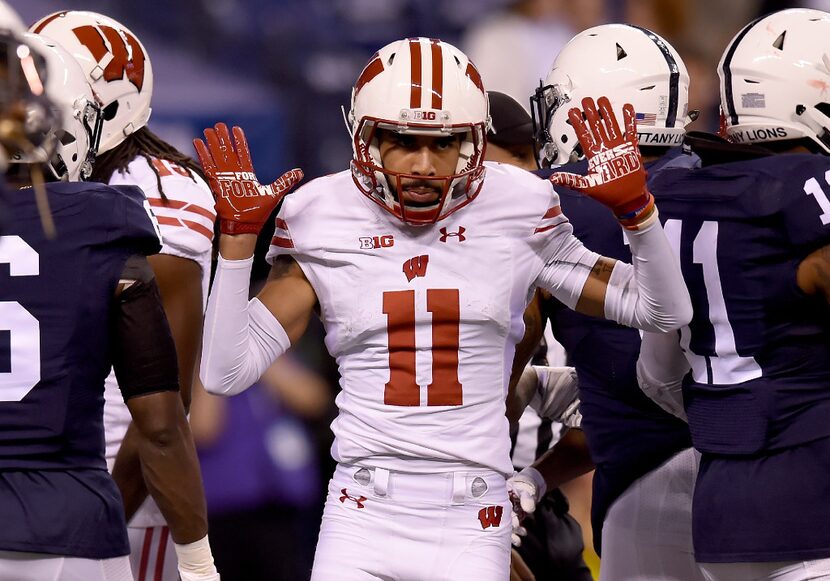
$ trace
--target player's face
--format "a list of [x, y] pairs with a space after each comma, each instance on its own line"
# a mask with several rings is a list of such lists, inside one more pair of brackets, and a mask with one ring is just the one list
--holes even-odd
[[[455, 173], [460, 154], [461, 136], [457, 135], [436, 136], [408, 135], [381, 130], [377, 133], [382, 166], [388, 171], [427, 178], [438, 178], [451, 176]], [[405, 204], [411, 206], [430, 206], [439, 201], [446, 181], [435, 179], [420, 179], [412, 177], [400, 179], [402, 192], [397, 192]], [[396, 189], [396, 180], [389, 180], [391, 188]]]

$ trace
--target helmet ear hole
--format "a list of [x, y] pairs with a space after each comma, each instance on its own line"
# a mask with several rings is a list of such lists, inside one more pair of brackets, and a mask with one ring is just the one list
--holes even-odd
[[106, 106], [103, 110], [103, 120], [108, 121], [114, 119], [117, 114], [119, 107], [119, 101], [114, 101]]
[[75, 137], [71, 134], [61, 129], [56, 131], [56, 135], [62, 145], [66, 146], [71, 144], [76, 141]]
[[824, 102], [822, 102], [815, 105], [815, 108], [824, 115], [828, 117], [830, 117], [830, 103]]

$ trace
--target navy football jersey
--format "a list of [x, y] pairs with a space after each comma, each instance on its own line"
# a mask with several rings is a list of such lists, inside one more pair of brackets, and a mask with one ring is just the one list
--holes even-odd
[[[637, 382], [636, 367], [640, 346], [640, 335], [638, 330], [607, 320], [577, 313], [554, 300], [547, 300], [542, 308], [551, 322], [553, 334], [566, 350], [569, 364], [576, 368], [579, 379], [583, 430], [596, 468], [592, 504], [592, 522], [595, 548], [600, 554], [602, 525], [608, 508], [633, 482], [649, 472], [683, 449], [691, 446], [688, 425], [664, 411], [642, 392]], [[557, 187], [563, 213], [573, 225], [574, 233], [589, 249], [607, 257], [630, 263], [631, 253], [625, 241], [621, 225], [606, 206], [578, 192]], [[646, 165], [651, 178], [665, 167], [679, 167], [682, 172], [697, 161], [692, 156], [682, 155], [678, 147], [655, 162]], [[587, 161], [555, 169], [584, 175], [587, 170]], [[551, 175], [551, 171], [537, 172], [544, 177]]]
[[830, 244], [830, 205], [826, 192], [830, 192], [830, 158], [808, 154], [789, 154], [710, 166], [691, 173], [665, 170], [653, 179], [653, 189], [669, 241], [678, 249], [682, 271], [693, 302], [694, 316], [680, 338], [693, 367], [683, 391], [695, 446], [703, 452], [741, 455], [784, 448], [830, 434], [830, 347], [827, 308], [823, 302], [804, 296], [795, 282], [799, 262], [815, 249]]
[[101, 558], [129, 553], [120, 495], [106, 472], [102, 418], [104, 380], [111, 366], [109, 335], [115, 290], [125, 261], [132, 254], [153, 254], [161, 248], [157, 228], [141, 190], [133, 187], [115, 188], [93, 183], [56, 183], [46, 186], [57, 235], [52, 241], [44, 236], [32, 190], [24, 189], [9, 197], [12, 218], [0, 239], [0, 523], [0, 549]]
[[784, 154], [711, 165], [691, 172], [663, 171], [650, 182], [670, 241], [677, 251], [695, 311], [691, 323], [681, 331], [680, 341], [693, 368], [684, 380], [684, 400], [694, 445], [703, 453], [693, 507], [694, 550], [699, 561], [710, 562], [800, 560], [830, 556], [830, 474], [826, 460], [830, 454], [830, 310], [824, 300], [803, 295], [796, 282], [797, 266], [811, 252], [830, 243], [830, 158], [816, 154]]

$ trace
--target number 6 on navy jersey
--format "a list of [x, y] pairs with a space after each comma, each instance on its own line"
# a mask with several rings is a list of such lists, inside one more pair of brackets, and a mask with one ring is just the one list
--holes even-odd
[[[37, 319], [17, 301], [0, 301], [0, 402], [12, 402], [21, 401], [41, 379], [40, 350], [40, 325]], [[0, 241], [0, 264], [8, 264], [10, 277], [39, 276], [39, 257], [36, 251], [19, 236], [1, 236]]]

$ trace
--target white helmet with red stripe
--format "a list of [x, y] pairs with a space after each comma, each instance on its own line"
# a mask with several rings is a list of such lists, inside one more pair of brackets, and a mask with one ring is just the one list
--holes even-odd
[[[484, 176], [483, 162], [487, 131], [490, 121], [488, 100], [477, 69], [459, 49], [443, 41], [425, 38], [410, 38], [391, 43], [378, 51], [363, 70], [354, 86], [348, 120], [353, 138], [354, 158], [351, 165], [354, 182], [364, 194], [405, 222], [412, 225], [430, 224], [442, 219], [471, 201], [479, 192]], [[460, 134], [462, 139], [459, 161], [453, 175], [432, 177], [410, 176], [385, 169], [380, 156], [377, 135], [378, 128], [406, 134], [437, 136]], [[410, 177], [441, 181], [441, 195], [435, 205], [425, 208], [408, 206], [399, 202], [400, 179]], [[390, 181], [398, 186], [390, 187]]]
[[101, 103], [104, 110], [104, 121], [99, 154], [113, 149], [131, 134], [147, 124], [151, 113], [150, 105], [153, 88], [153, 75], [149, 56], [140, 41], [122, 24], [106, 16], [97, 13], [84, 11], [65, 11], [52, 14], [43, 18], [32, 26], [31, 31], [52, 39], [74, 56], [81, 66]]
[[731, 41], [721, 58], [718, 68], [720, 78], [721, 106], [725, 119], [725, 131], [730, 140], [741, 143], [767, 142], [807, 138], [818, 152], [830, 154], [830, 48], [827, 41], [830, 36], [830, 13], [809, 9], [788, 9], [762, 17], [745, 26]]

